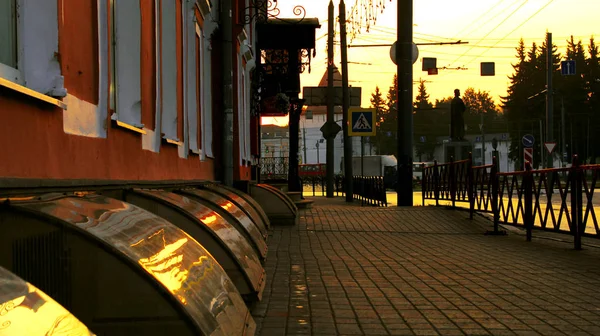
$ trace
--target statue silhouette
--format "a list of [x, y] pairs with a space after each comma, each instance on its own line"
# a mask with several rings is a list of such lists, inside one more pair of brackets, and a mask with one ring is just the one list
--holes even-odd
[[464, 113], [466, 109], [465, 105], [463, 101], [460, 97], [460, 90], [456, 89], [455, 88], [454, 93], [455, 97], [451, 100], [451, 131], [450, 138], [454, 141], [460, 141], [464, 140], [465, 131], [464, 126]]

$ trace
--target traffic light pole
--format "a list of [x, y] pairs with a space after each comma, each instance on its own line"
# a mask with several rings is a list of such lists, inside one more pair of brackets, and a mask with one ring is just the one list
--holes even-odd
[[398, 167], [397, 194], [398, 206], [413, 206], [412, 174], [413, 136], [413, 96], [412, 92], [413, 70], [412, 58], [413, 12], [413, 0], [398, 0], [397, 15], [398, 15], [397, 30], [397, 46], [396, 50], [397, 68], [398, 87], [397, 98], [397, 110], [398, 114], [397, 123], [398, 137], [397, 135]]

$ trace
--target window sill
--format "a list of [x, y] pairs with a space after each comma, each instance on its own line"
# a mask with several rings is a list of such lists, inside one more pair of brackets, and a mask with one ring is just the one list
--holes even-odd
[[183, 146], [183, 142], [178, 140], [168, 138], [164, 137], [163, 138], [163, 139], [166, 143], [171, 144], [178, 146]]
[[117, 126], [127, 129], [131, 131], [136, 132], [142, 134], [147, 134], [147, 132], [143, 129], [126, 123], [118, 120], [113, 119], [115, 122]]
[[45, 95], [33, 90], [0, 77], [0, 86], [7, 88], [25, 95], [29, 96], [33, 98], [50, 104], [61, 108], [65, 110], [67, 109], [67, 105], [62, 101], [58, 99]]

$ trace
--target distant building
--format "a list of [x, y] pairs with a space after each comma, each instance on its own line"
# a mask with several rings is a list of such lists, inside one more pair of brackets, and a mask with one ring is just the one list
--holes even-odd
[[[320, 129], [327, 120], [327, 106], [307, 106], [305, 111], [302, 115], [300, 121], [300, 154], [303, 163], [326, 163], [326, 142]], [[341, 172], [341, 162], [343, 155], [343, 134], [341, 130], [337, 135], [334, 141], [334, 172], [337, 173]], [[360, 137], [351, 137], [352, 141], [353, 155], [360, 156], [361, 152], [361, 141]], [[343, 115], [341, 106], [335, 106], [334, 111], [334, 120], [338, 125], [342, 126]], [[333, 78], [334, 87], [341, 87], [342, 79], [339, 70], [335, 66]], [[365, 138], [364, 155], [375, 155], [375, 147], [368, 142], [368, 138]], [[318, 86], [321, 87], [327, 87], [328, 76], [326, 70]]]

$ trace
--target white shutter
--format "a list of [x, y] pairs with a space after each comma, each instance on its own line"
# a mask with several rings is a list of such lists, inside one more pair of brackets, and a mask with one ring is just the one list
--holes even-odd
[[161, 73], [162, 101], [161, 130], [164, 134], [164, 138], [179, 141], [177, 137], [177, 76], [176, 27], [176, 2], [173, 0], [162, 1], [162, 20], [161, 43], [162, 69]]
[[[203, 152], [208, 157], [214, 158], [212, 146], [213, 145], [212, 104], [212, 92], [211, 88], [212, 76], [212, 58], [210, 44], [208, 40], [204, 44], [204, 84], [203, 88], [204, 94], [204, 103], [202, 112], [203, 142], [202, 146]], [[206, 29], [207, 29], [207, 24], [205, 21], [205, 32], [206, 36], [210, 36]], [[216, 73], [220, 73], [218, 69]]]
[[[198, 131], [198, 100], [200, 103], [200, 108], [202, 111], [202, 97], [198, 97], [198, 84], [202, 91], [202, 63], [203, 59], [202, 44], [202, 32], [198, 24], [193, 21], [195, 15], [193, 9], [189, 13], [191, 24], [187, 24], [187, 39], [188, 43], [187, 58], [187, 102], [186, 113], [188, 122], [189, 138], [189, 149], [193, 152], [199, 154]], [[200, 54], [196, 53], [196, 38], [200, 40]], [[197, 67], [197, 59], [199, 59], [200, 68]]]
[[115, 66], [115, 100], [116, 104], [115, 109], [116, 114], [113, 118], [130, 125], [141, 128], [143, 127], [141, 120], [141, 71], [140, 67], [141, 51], [141, 14], [139, 1], [114, 1], [114, 22], [115, 44], [114, 52]]

